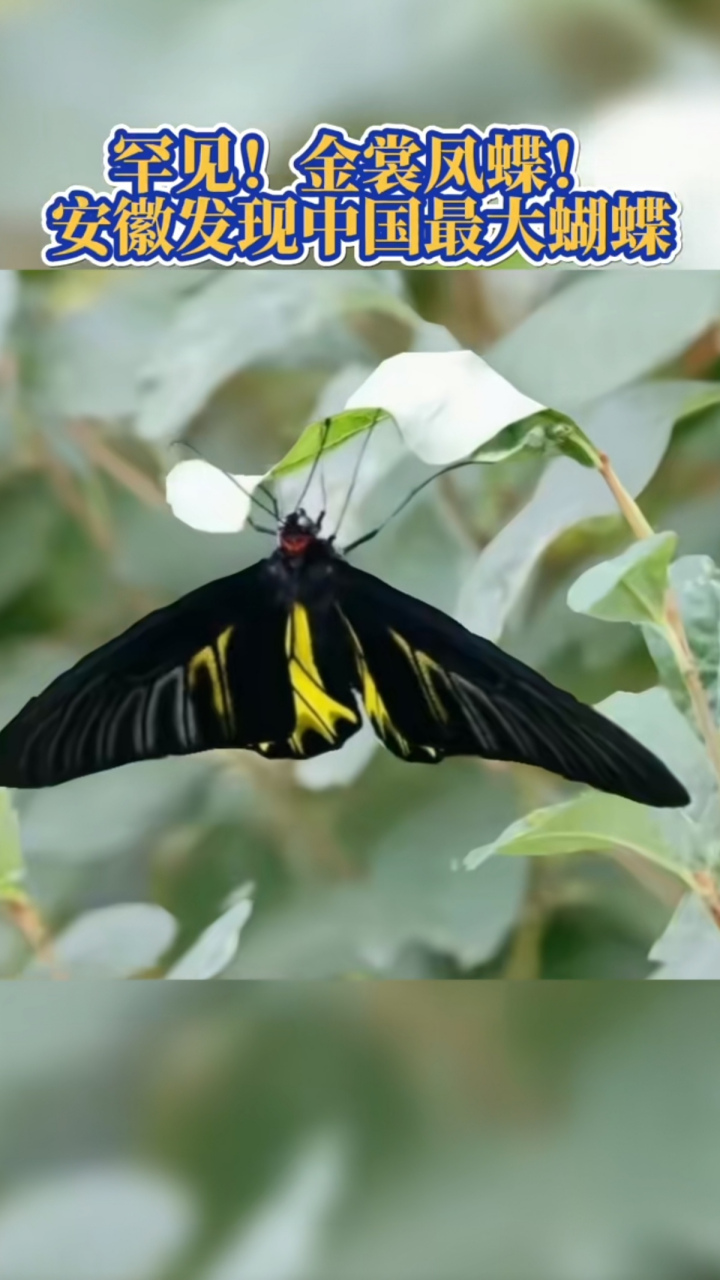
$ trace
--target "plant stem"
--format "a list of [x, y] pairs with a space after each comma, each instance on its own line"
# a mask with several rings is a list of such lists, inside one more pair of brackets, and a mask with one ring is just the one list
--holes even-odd
[[[664, 631], [690, 699], [697, 725], [705, 743], [710, 760], [720, 786], [720, 739], [688, 639], [674, 592], [668, 587], [664, 604]], [[600, 452], [600, 472], [614, 496], [622, 513], [635, 536], [640, 540], [653, 536], [654, 531], [637, 504], [622, 483], [614, 470], [607, 454]]]
[[654, 531], [637, 504], [622, 483], [614, 470], [607, 454], [601, 452], [599, 470], [611, 491], [623, 515], [638, 540], [653, 536]]

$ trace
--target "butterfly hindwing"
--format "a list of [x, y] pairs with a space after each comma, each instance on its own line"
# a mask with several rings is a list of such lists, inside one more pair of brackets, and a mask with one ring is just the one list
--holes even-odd
[[309, 600], [299, 599], [289, 605], [285, 635], [285, 653], [293, 703], [293, 731], [287, 738], [260, 744], [263, 755], [275, 758], [308, 758], [339, 748], [362, 724], [352, 686], [354, 669], [347, 633], [336, 613], [331, 591], [319, 594], [312, 592]]
[[350, 634], [356, 655], [358, 685], [368, 714], [379, 737], [400, 758], [433, 762], [450, 755], [472, 755], [535, 765], [580, 782], [648, 804], [663, 806], [687, 803], [686, 793], [662, 762], [618, 726], [483, 638], [476, 636], [442, 612], [341, 561], [336, 572], [337, 607]]

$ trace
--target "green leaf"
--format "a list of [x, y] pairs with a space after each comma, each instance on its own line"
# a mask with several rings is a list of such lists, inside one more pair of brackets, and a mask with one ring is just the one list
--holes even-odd
[[[670, 569], [670, 581], [676, 596], [690, 645], [696, 660], [701, 680], [716, 719], [720, 716], [720, 572], [710, 557], [699, 555], [680, 558]], [[661, 680], [682, 712], [693, 720], [688, 692], [666, 638], [655, 628], [644, 628], [645, 639]]]
[[24, 876], [24, 867], [18, 819], [11, 800], [10, 794], [4, 787], [0, 792], [0, 897], [15, 897]]
[[677, 864], [672, 847], [667, 844], [652, 811], [623, 798], [593, 792], [584, 794], [569, 802], [535, 811], [512, 825], [492, 844], [472, 851], [465, 860], [466, 869], [473, 870], [485, 863], [490, 854], [535, 856], [564, 855], [575, 853], [606, 853], [624, 849], [638, 854], [680, 875], [685, 875], [684, 869]]
[[664, 532], [634, 543], [620, 556], [597, 565], [585, 572], [573, 585], [568, 593], [567, 602], [572, 610], [605, 620], [661, 625], [664, 613], [664, 603], [668, 585], [668, 570], [677, 545], [677, 537], [674, 533]]
[[535, 414], [507, 426], [490, 441], [473, 452], [472, 457], [480, 461], [490, 463], [502, 462], [524, 450], [542, 452], [547, 450], [548, 445], [546, 422], [551, 411], [546, 410], [541, 414]]
[[274, 477], [280, 477], [295, 472], [311, 464], [318, 455], [322, 446], [324, 452], [332, 450], [373, 428], [375, 424], [390, 419], [390, 415], [381, 409], [370, 408], [347, 410], [332, 416], [330, 428], [325, 436], [325, 422], [315, 422], [306, 427], [299, 439], [285, 456], [272, 470], [270, 474]]
[[479, 447], [471, 456], [481, 461], [491, 463], [503, 461], [525, 449], [550, 455], [566, 454], [585, 466], [594, 467], [598, 465], [598, 455], [592, 444], [573, 420], [558, 411], [547, 408], [507, 426], [486, 444]]
[[709, 910], [696, 893], [690, 893], [685, 896], [678, 906], [665, 931], [650, 951], [650, 959], [661, 966], [652, 976], [656, 979], [667, 980], [720, 980], [720, 931]]
[[607, 853], [620, 848], [637, 853], [675, 873], [690, 884], [692, 870], [714, 867], [720, 859], [720, 805], [714, 775], [701, 745], [664, 690], [657, 688], [638, 694], [618, 693], [599, 705], [597, 710], [613, 720], [660, 757], [685, 785], [691, 796], [691, 803], [686, 810], [651, 809], [620, 797], [588, 791], [565, 803], [537, 810], [507, 828], [498, 838], [468, 853], [464, 865], [473, 870], [494, 853], [535, 856], [589, 852]]
[[573, 419], [557, 411], [547, 411], [550, 417], [550, 423], [547, 429], [547, 439], [556, 452], [563, 454], [583, 466], [596, 469], [600, 466], [601, 459], [598, 451], [586, 434]]

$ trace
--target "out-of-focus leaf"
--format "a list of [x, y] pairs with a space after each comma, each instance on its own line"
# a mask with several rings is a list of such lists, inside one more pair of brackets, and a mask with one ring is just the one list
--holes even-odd
[[358, 354], [358, 343], [342, 319], [359, 306], [371, 311], [378, 300], [398, 290], [398, 278], [391, 273], [237, 271], [217, 274], [210, 284], [184, 301], [155, 353], [148, 360], [142, 378], [141, 401], [136, 423], [138, 433], [146, 439], [161, 440], [180, 432], [226, 379], [251, 365], [275, 356], [312, 364], [313, 344], [322, 367], [342, 365]]
[[674, 980], [720, 980], [720, 929], [707, 908], [697, 894], [691, 893], [684, 897], [677, 908], [666, 930], [650, 951], [650, 959], [658, 963], [660, 967], [652, 976], [657, 979]]
[[196, 1222], [196, 1209], [186, 1192], [173, 1181], [133, 1163], [117, 1161], [112, 1163], [59, 1166], [53, 1173], [18, 1188], [0, 1205], [0, 1280], [98, 1280], [152, 1280], [173, 1261], [188, 1242]]
[[112, 553], [113, 568], [119, 580], [128, 585], [158, 594], [158, 604], [172, 597], [176, 598], [202, 584], [238, 571], [267, 553], [269, 540], [248, 530], [239, 535], [212, 536], [194, 529], [174, 518], [170, 510], [142, 506], [128, 497], [120, 495], [114, 504], [115, 540]]
[[244, 1223], [205, 1274], [203, 1280], [304, 1280], [311, 1275], [325, 1234], [324, 1229], [330, 1212], [345, 1190], [348, 1173], [348, 1154], [345, 1143], [336, 1135], [329, 1134], [308, 1141], [291, 1162], [280, 1184], [276, 1185], [248, 1222]]
[[482, 866], [490, 854], [541, 856], [596, 852], [605, 853], [615, 850], [627, 850], [639, 854], [668, 869], [681, 873], [683, 868], [676, 866], [672, 848], [665, 843], [663, 833], [651, 810], [620, 797], [590, 792], [566, 803], [534, 811], [510, 827], [491, 845], [471, 851], [464, 862], [470, 871]]
[[0, 653], [0, 726], [4, 726], [24, 705], [30, 698], [36, 695], [63, 671], [69, 668], [80, 655], [71, 648], [55, 643], [32, 642], [28, 641], [22, 644], [5, 645]]
[[5, 788], [0, 788], [0, 898], [16, 892], [24, 874], [24, 868], [18, 819], [12, 804], [10, 794]]
[[678, 541], [675, 533], [665, 532], [634, 543], [620, 556], [597, 565], [585, 572], [573, 585], [568, 593], [567, 602], [571, 609], [603, 620], [660, 625], [663, 618], [669, 568]]
[[47, 858], [78, 862], [109, 858], [132, 848], [171, 819], [189, 812], [212, 767], [205, 756], [143, 762], [42, 790], [17, 792], [17, 801], [24, 849], [28, 858]]
[[40, 421], [50, 424], [49, 442], [62, 446], [64, 438], [57, 425], [60, 418], [89, 417], [114, 421], [129, 417], [136, 411], [139, 393], [139, 374], [170, 323], [181, 298], [212, 278], [212, 273], [193, 272], [191, 278], [171, 272], [115, 272], [71, 271], [54, 278], [52, 293], [43, 298], [44, 311], [33, 331], [28, 389]]
[[252, 914], [253, 905], [247, 890], [241, 891], [243, 895], [224, 911], [222, 915], [207, 928], [184, 956], [168, 971], [166, 978], [181, 980], [208, 980], [220, 974], [229, 964], [235, 956], [243, 929]]
[[[720, 573], [710, 557], [698, 555], [680, 558], [670, 569], [670, 580], [676, 596], [690, 645], [696, 660], [700, 676], [716, 719], [720, 713]], [[675, 703], [685, 715], [691, 714], [689, 695], [665, 636], [654, 628], [644, 628], [645, 639], [663, 684], [668, 688]]]
[[392, 968], [403, 949], [417, 943], [454, 957], [461, 966], [469, 968], [485, 961], [497, 951], [517, 915], [527, 881], [524, 863], [494, 858], [470, 881], [460, 869], [460, 859], [479, 824], [492, 822], [492, 815], [508, 811], [507, 781], [484, 779], [477, 768], [454, 768], [450, 777], [431, 777], [420, 786], [412, 810], [389, 821], [372, 847], [372, 862], [368, 878], [298, 897], [292, 905], [278, 909], [264, 920], [260, 910], [229, 973], [233, 977], [328, 977], [360, 970], [380, 976]]
[[[148, 903], [127, 903], [88, 911], [73, 922], [54, 940], [53, 949], [58, 966], [67, 972], [72, 979], [124, 978], [153, 967], [173, 943], [177, 927], [174, 919], [163, 907]], [[41, 970], [32, 965], [30, 972], [34, 977]]]
[[296, 443], [280, 462], [271, 469], [270, 476], [277, 477], [286, 475], [306, 467], [313, 462], [322, 449], [323, 456], [347, 441], [373, 428], [383, 420], [391, 417], [382, 409], [349, 409], [332, 416], [329, 429], [327, 429], [324, 421], [314, 422], [307, 427]]
[[[679, 353], [719, 316], [720, 308], [720, 283], [716, 272], [641, 273], [627, 270], [574, 278], [485, 354], [491, 364], [528, 394], [573, 416], [577, 407], [616, 390], [660, 366]], [[602, 445], [591, 431], [591, 440]]]
[[0, 605], [4, 605], [41, 575], [50, 552], [54, 533], [58, 528], [59, 513], [45, 487], [32, 480], [23, 478], [4, 485], [0, 491]]
[[[521, 595], [540, 557], [561, 532], [591, 517], [618, 513], [614, 498], [598, 473], [578, 466], [568, 458], [558, 458], [547, 467], [532, 499], [514, 516], [482, 552], [464, 584], [458, 607], [460, 619], [471, 629], [494, 640], [500, 637], [508, 615]], [[630, 388], [608, 397], [590, 408], [575, 411], [580, 426], [597, 448], [607, 453], [627, 490], [635, 497], [647, 484], [662, 459], [675, 422], [706, 388], [703, 384], [684, 382], [658, 382]]]
[[14, 315], [19, 294], [17, 277], [14, 271], [7, 270], [0, 270], [0, 351], [3, 349], [10, 325]]

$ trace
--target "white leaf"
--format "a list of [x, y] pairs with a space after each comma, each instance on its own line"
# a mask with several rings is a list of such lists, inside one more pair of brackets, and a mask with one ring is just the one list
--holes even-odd
[[426, 462], [434, 464], [447, 463], [467, 456], [510, 424], [542, 410], [545, 406], [525, 395], [471, 351], [405, 352], [384, 361], [347, 401], [346, 408], [379, 407], [393, 415], [408, 447]]
[[205, 980], [213, 978], [223, 971], [234, 957], [237, 950], [241, 933], [252, 913], [253, 905], [249, 898], [245, 897], [235, 903], [207, 928], [189, 950], [166, 975], [167, 979], [186, 980]]
[[250, 496], [263, 480], [263, 476], [231, 476], [201, 459], [181, 461], [169, 473], [166, 480], [167, 500], [175, 516], [193, 528], [204, 532], [223, 533], [239, 532], [245, 527], [251, 505]]

